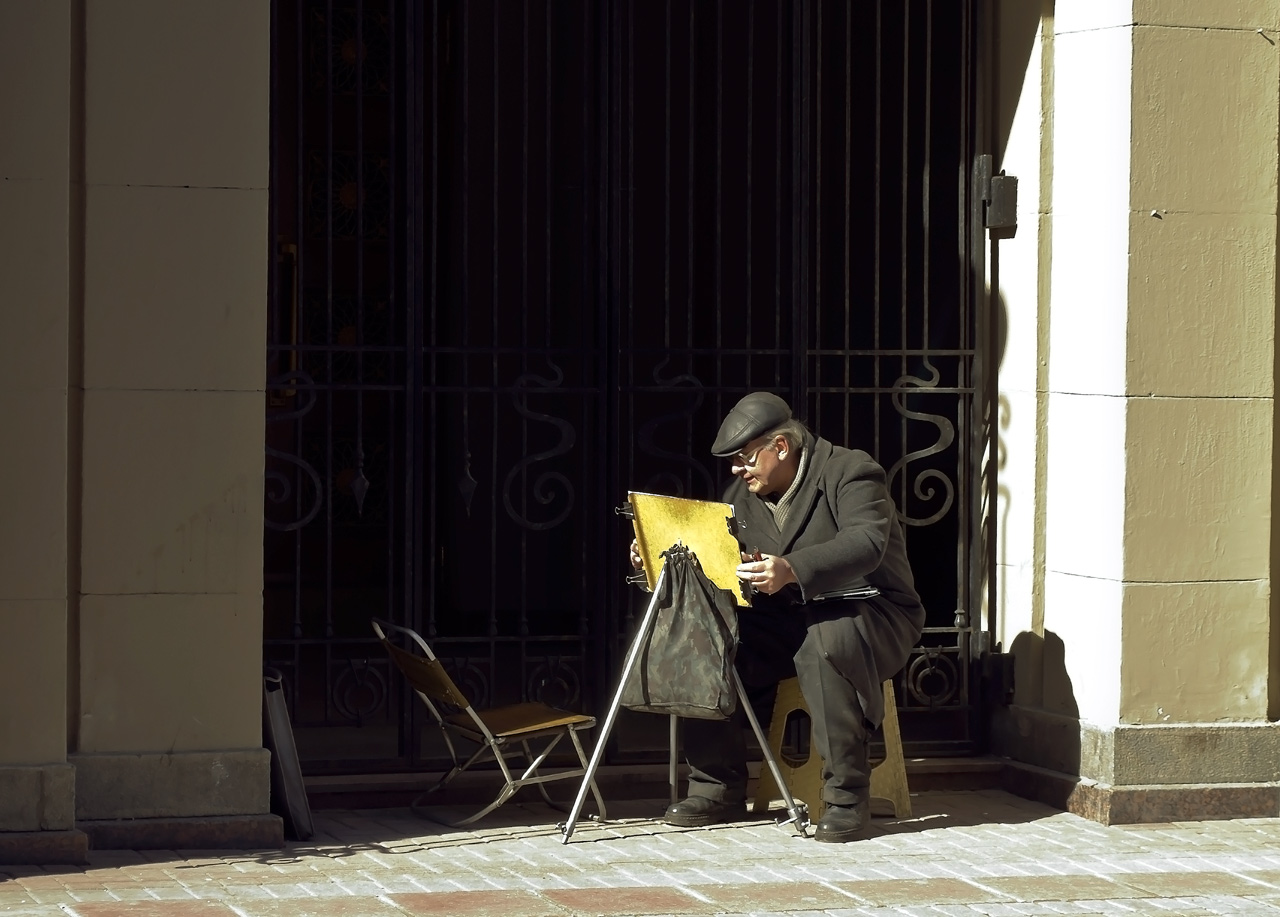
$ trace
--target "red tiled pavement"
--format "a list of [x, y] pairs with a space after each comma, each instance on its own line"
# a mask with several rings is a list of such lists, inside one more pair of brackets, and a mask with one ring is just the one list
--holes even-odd
[[616, 915], [677, 915], [710, 914], [721, 910], [677, 889], [656, 887], [552, 889], [541, 892], [543, 896], [577, 917], [612, 917]]
[[859, 903], [857, 899], [838, 890], [815, 882], [772, 882], [737, 885], [701, 885], [693, 887], [693, 891], [710, 899], [717, 907], [717, 912], [735, 913], [760, 911], [777, 912], [800, 910], [820, 910], [855, 907]]
[[409, 914], [424, 917], [522, 917], [564, 917], [565, 912], [532, 892], [516, 890], [493, 890], [426, 893], [409, 893], [393, 895], [391, 899]]
[[163, 901], [131, 901], [76, 903], [70, 908], [77, 917], [240, 917], [230, 907], [221, 902], [197, 900], [167, 900]]

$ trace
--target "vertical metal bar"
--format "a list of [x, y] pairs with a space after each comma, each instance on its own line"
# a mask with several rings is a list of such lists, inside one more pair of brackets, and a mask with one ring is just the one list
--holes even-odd
[[[440, 238], [439, 223], [439, 143], [440, 29], [439, 0], [433, 0], [431, 8], [431, 39], [429, 187], [430, 211], [427, 245], [427, 314], [425, 323], [418, 318], [424, 304], [416, 289], [406, 302], [412, 374], [407, 403], [411, 423], [405, 441], [414, 448], [406, 458], [415, 484], [411, 532], [415, 537], [407, 556], [416, 563], [419, 552], [424, 562], [410, 581], [414, 584], [412, 615], [433, 638], [436, 634], [435, 599], [438, 593], [438, 541], [439, 470], [434, 456], [427, 462], [422, 451], [425, 423], [435, 424], [440, 411], [437, 390], [438, 357], [436, 353], [439, 305], [438, 274]], [[416, 192], [412, 198], [418, 205], [409, 225], [416, 230], [425, 222], [422, 210], [422, 184], [415, 166], [424, 148], [420, 132], [423, 121], [419, 112], [425, 95], [416, 75], [421, 73], [417, 3], [406, 0], [407, 39], [411, 48], [407, 69], [413, 82], [408, 127], [417, 141], [406, 159], [406, 176]], [[416, 232], [406, 246], [407, 269], [420, 286], [422, 261], [419, 250], [424, 241]], [[429, 372], [422, 342], [425, 335], [431, 345]], [[421, 389], [425, 380], [431, 393], [425, 400]]]
[[[421, 399], [415, 387], [413, 340], [411, 331], [417, 265], [411, 255], [415, 237], [414, 220], [420, 212], [413, 202], [420, 180], [415, 170], [406, 167], [404, 177], [404, 261], [397, 265], [395, 243], [390, 246], [391, 282], [393, 292], [403, 283], [403, 316], [392, 313], [389, 327], [394, 341], [397, 332], [402, 335], [404, 392], [401, 421], [403, 434], [403, 512], [400, 524], [400, 579], [401, 623], [415, 630], [421, 628], [415, 614], [420, 608], [417, 577], [413, 575], [412, 555], [418, 544], [414, 527], [419, 517], [415, 509], [418, 477], [414, 463], [413, 407]], [[416, 21], [411, 4], [406, 4], [402, 30], [397, 30], [397, 1], [391, 0], [390, 38], [392, 57], [389, 120], [393, 125], [403, 116], [406, 128], [403, 137], [392, 135], [405, 144], [403, 162], [412, 162], [413, 121], [409, 116], [414, 95], [413, 78], [419, 58], [407, 40]], [[419, 761], [418, 716], [407, 682], [400, 689], [399, 743], [402, 756], [413, 765]], [[395, 65], [401, 36], [405, 36], [403, 99], [397, 97], [399, 73]], [[393, 411], [388, 418], [389, 426], [396, 427], [396, 415]], [[392, 175], [396, 174], [396, 160], [392, 160]], [[393, 140], [393, 154], [399, 150]]]
[[[529, 166], [530, 98], [529, 55], [530, 21], [528, 0], [524, 0], [522, 8], [521, 31], [522, 38], [521, 179], [521, 313], [520, 321], [521, 373], [528, 372], [528, 338], [530, 305], [529, 288]], [[520, 583], [528, 582], [528, 530], [520, 527]], [[519, 632], [523, 637], [529, 634], [528, 603], [527, 589], [519, 589]], [[528, 455], [528, 424], [522, 424], [521, 455]], [[521, 500], [522, 516], [527, 517], [527, 488], [522, 474]]]
[[929, 325], [930, 313], [930, 239], [932, 234], [931, 213], [931, 156], [933, 105], [932, 81], [933, 77], [933, 29], [934, 11], [932, 6], [927, 6], [925, 11], [924, 95], [922, 192], [921, 209], [922, 240], [921, 244], [922, 264], [921, 276], [922, 292], [922, 337], [921, 346], [925, 353], [924, 359], [928, 366], [930, 341]]
[[[609, 91], [612, 55], [609, 51], [609, 10], [606, 6], [587, 3], [582, 6], [581, 54], [582, 58], [582, 174], [589, 179], [582, 184], [585, 193], [591, 186], [590, 179], [594, 177], [594, 220], [591, 194], [582, 195], [582, 257], [581, 290], [582, 301], [594, 303], [596, 314], [609, 315], [617, 307], [618, 291], [614, 274], [609, 267], [609, 250], [618, 243], [612, 236], [609, 215], [612, 200], [609, 191], [610, 174], [609, 115], [612, 100]], [[596, 685], [608, 684], [607, 656], [601, 651], [596, 658]], [[600, 354], [602, 378], [608, 378], [608, 346]], [[596, 753], [604, 754], [604, 735], [597, 735]], [[595, 251], [594, 265], [589, 252]]]
[[875, 35], [874, 137], [873, 196], [874, 226], [873, 235], [873, 269], [872, 273], [873, 295], [873, 384], [877, 394], [873, 399], [874, 458], [883, 463], [880, 441], [881, 437], [881, 399], [879, 395], [881, 388], [881, 331], [882, 297], [881, 288], [883, 215], [881, 194], [882, 190], [883, 106], [883, 0], [876, 0]]
[[497, 510], [499, 500], [498, 489], [498, 423], [500, 372], [498, 351], [499, 307], [499, 208], [500, 186], [499, 164], [500, 160], [500, 54], [499, 41], [500, 3], [492, 5], [492, 130], [491, 267], [491, 382], [493, 390], [490, 424], [490, 478], [489, 523], [490, 557], [488, 626], [490, 661], [496, 687], [497, 668], [493, 667], [495, 647], [494, 639], [498, 632], [497, 612], [498, 598], [498, 533]]
[[813, 49], [812, 20], [812, 0], [799, 0], [793, 7], [793, 33], [795, 37], [796, 54], [793, 63], [793, 187], [792, 224], [794, 228], [792, 268], [793, 307], [792, 312], [792, 355], [791, 404], [800, 406], [808, 401], [807, 370], [808, 323], [811, 294], [810, 236], [813, 200], [810, 166], [812, 154], [811, 118]]
[[[902, 133], [900, 216], [901, 220], [899, 260], [900, 264], [900, 280], [899, 379], [908, 374], [908, 365], [906, 349], [908, 345], [908, 315], [910, 310], [908, 257], [909, 247], [910, 131], [911, 116], [910, 75], [911, 3], [905, 3], [903, 9], [902, 107]], [[899, 477], [900, 491], [898, 510], [905, 513], [907, 504], [907, 475], [905, 467]], [[899, 457], [907, 453], [906, 424], [904, 419], [900, 424]], [[907, 397], [904, 391], [902, 397], [904, 405]]]
[[664, 281], [663, 342], [665, 351], [670, 352], [672, 323], [671, 284], [671, 248], [672, 192], [671, 169], [672, 143], [672, 1], [667, 0], [666, 9], [665, 76], [664, 89], [665, 93], [664, 172]]
[[[969, 10], [967, 2], [961, 13], [962, 25], [959, 41], [961, 49], [960, 96], [960, 158], [957, 180], [957, 216], [959, 316], [959, 348], [966, 351], [972, 342], [969, 327], [971, 320], [971, 265], [969, 211], [974, 158], [969, 133], [970, 106], [972, 93], [969, 78]], [[972, 531], [975, 508], [981, 488], [971, 488], [974, 476], [973, 416], [979, 393], [975, 390], [958, 413], [959, 452], [957, 478], [966, 489], [958, 502], [959, 530], [957, 565], [957, 625], [966, 629], [966, 639], [971, 632], [973, 611], [977, 598], [971, 584], [972, 541], [979, 533]], [[966, 353], [960, 363], [959, 385], [968, 387], [974, 378], [976, 353]]]
[[850, 409], [851, 364], [855, 358], [849, 354], [852, 339], [851, 332], [851, 179], [852, 143], [852, 61], [853, 57], [852, 34], [853, 10], [847, 6], [844, 11], [845, 19], [844, 52], [845, 72], [844, 99], [844, 194], [843, 319], [843, 391], [842, 417], [843, 427], [843, 444], [852, 445]]
[[[470, 4], [462, 3], [461, 73], [462, 79], [461, 141], [462, 145], [462, 213], [460, 283], [462, 298], [462, 334], [458, 350], [461, 360], [462, 417], [464, 474], [470, 475], [471, 446], [469, 418], [469, 386], [470, 353], [469, 346], [470, 308], [470, 129]], [[431, 615], [432, 632], [436, 624], [434, 609]], [[433, 541], [433, 550], [437, 547]]]
[[[692, 374], [694, 370], [694, 328], [695, 264], [694, 257], [696, 156], [697, 72], [696, 29], [696, 4], [689, 3], [688, 59], [689, 63], [688, 96], [688, 163], [686, 181], [686, 271], [685, 344], [686, 352], [684, 371]], [[685, 420], [685, 443], [691, 445], [693, 434], [693, 419], [689, 415]], [[692, 491], [692, 470], [685, 472], [686, 493]]]
[[717, 0], [715, 12], [716, 44], [716, 134], [715, 159], [716, 163], [715, 178], [714, 297], [715, 319], [715, 387], [718, 392], [723, 382], [723, 304], [722, 300], [723, 272], [723, 109], [724, 102], [723, 83], [724, 42], [723, 23], [723, 0]]
[[[434, 459], [424, 463], [426, 408], [422, 394], [424, 376], [424, 323], [421, 318], [424, 300], [424, 261], [431, 265], [427, 275], [431, 332], [434, 341], [438, 293], [438, 145], [439, 25], [438, 4], [433, 2], [431, 24], [431, 87], [430, 226], [428, 235], [424, 210], [425, 187], [418, 168], [426, 145], [423, 137], [424, 79], [421, 32], [424, 22], [418, 19], [419, 5], [410, 0], [405, 5], [407, 81], [405, 115], [409, 143], [406, 147], [406, 183], [411, 187], [412, 216], [406, 223], [405, 265], [407, 281], [405, 324], [410, 356], [406, 403], [406, 466], [409, 476], [406, 564], [408, 616], [420, 624], [424, 607], [427, 613], [427, 628], [434, 636], [436, 583], [437, 471]], [[412, 731], [411, 756], [416, 762], [422, 755], [417, 728]], [[431, 367], [432, 392], [430, 422], [435, 423], [436, 403], [434, 393], [435, 358]], [[412, 726], [423, 721], [420, 704], [410, 703]]]
[[[397, 129], [397, 82], [398, 76], [396, 46], [396, 2], [388, 3], [388, 106], [387, 110], [389, 218], [388, 222], [387, 277], [387, 329], [395, 329], [399, 305], [397, 259], [399, 191], [396, 172], [399, 164], [397, 152], [399, 133]], [[397, 455], [396, 394], [394, 388], [389, 394], [386, 426], [388, 431], [386, 484], [387, 590], [385, 618], [395, 623], [396, 587], [395, 583], [396, 513], [406, 505], [394, 498], [396, 484], [398, 480]], [[403, 369], [403, 355], [390, 351], [388, 355], [392, 383], [397, 379], [397, 368]], [[406, 723], [400, 720], [400, 755], [408, 754]], [[390, 332], [385, 344], [393, 346], [394, 338]], [[413, 629], [416, 622], [403, 621]], [[410, 397], [406, 388], [405, 398]]]
[[[745, 156], [746, 166], [745, 199], [746, 206], [745, 229], [746, 246], [745, 251], [745, 323], [746, 379], [749, 386], [754, 383], [754, 362], [752, 353], [753, 297], [753, 279], [752, 268], [754, 260], [753, 211], [754, 127], [755, 91], [754, 57], [755, 43], [755, 3], [750, 3], [747, 8], [746, 95], [746, 123]], [[723, 416], [723, 410], [718, 410], [717, 415]]]
[[[325, 109], [326, 157], [325, 290], [326, 312], [326, 381], [325, 472], [323, 480], [329, 497], [325, 502], [325, 599], [324, 637], [328, 638], [333, 636], [333, 516], [334, 474], [333, 454], [334, 378], [333, 368], [334, 326], [333, 304], [334, 270], [333, 258], [334, 138], [333, 27], [333, 0], [326, 0], [326, 70]], [[331, 699], [331, 643], [325, 642], [326, 720]]]
[[[804, 308], [804, 314], [812, 316], [811, 339], [808, 334], [798, 343], [796, 349], [802, 356], [802, 364], [805, 368], [804, 387], [805, 401], [810, 395], [808, 372], [812, 354], [820, 352], [822, 345], [822, 300], [824, 287], [822, 229], [823, 203], [823, 46], [825, 37], [823, 27], [823, 2], [816, 0], [815, 62], [812, 71], [815, 88], [811, 98], [814, 111], [814, 191], [812, 199], [813, 248], [812, 305]], [[821, 389], [821, 357], [813, 358], [812, 385], [817, 390]], [[815, 404], [813, 416], [817, 429], [822, 430], [822, 397], [814, 394]]]
[[[774, 200], [775, 207], [774, 226], [774, 329], [773, 340], [778, 347], [782, 340], [782, 234], [785, 221], [782, 205], [783, 148], [782, 144], [783, 128], [783, 64], [784, 30], [783, 5], [780, 1], [776, 7], [775, 35], [776, 39], [775, 92], [775, 151]], [[774, 371], [773, 388], [781, 388], [781, 359], [776, 354], [773, 359]]]
[[[289, 344], [296, 349], [306, 332], [306, 310], [302, 306], [306, 288], [304, 267], [307, 250], [306, 240], [305, 181], [306, 170], [305, 151], [305, 110], [303, 88], [306, 84], [304, 71], [305, 51], [304, 43], [305, 21], [303, 4], [299, 2], [296, 7], [296, 27], [295, 144], [295, 220], [296, 266], [299, 301], [297, 335]], [[295, 640], [302, 637], [302, 619], [301, 610], [303, 587], [302, 579], [303, 527], [293, 531], [294, 566], [292, 583], [294, 612], [292, 634]], [[303, 518], [301, 509], [303, 479], [301, 467], [294, 472], [295, 518]], [[300, 416], [292, 424], [295, 447], [302, 455], [304, 418]], [[300, 670], [300, 645], [294, 643], [294, 676], [292, 680], [295, 690], [298, 681], [296, 673]], [[298, 711], [295, 695], [293, 710]]]
[[[364, 90], [364, 0], [356, 0], [356, 96], [355, 100], [356, 120], [356, 346], [356, 474], [352, 485], [359, 488], [364, 480], [363, 409], [364, 302], [364, 223], [365, 209]], [[357, 514], [362, 515], [364, 495], [353, 490], [357, 505]]]

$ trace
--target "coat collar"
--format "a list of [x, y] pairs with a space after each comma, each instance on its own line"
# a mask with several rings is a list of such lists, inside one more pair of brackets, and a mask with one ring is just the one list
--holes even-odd
[[809, 458], [800, 487], [792, 499], [785, 523], [779, 535], [781, 553], [787, 553], [809, 519], [814, 505], [821, 493], [822, 472], [833, 451], [831, 443], [824, 439], [807, 436], [803, 447], [809, 452]]

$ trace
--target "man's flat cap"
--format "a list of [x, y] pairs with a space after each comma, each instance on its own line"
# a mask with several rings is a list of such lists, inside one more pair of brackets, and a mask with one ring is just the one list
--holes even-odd
[[786, 401], [774, 394], [766, 392], [754, 392], [742, 398], [729, 412], [722, 423], [711, 449], [712, 454], [718, 457], [730, 457], [735, 455], [753, 440], [779, 426], [791, 418], [792, 412]]

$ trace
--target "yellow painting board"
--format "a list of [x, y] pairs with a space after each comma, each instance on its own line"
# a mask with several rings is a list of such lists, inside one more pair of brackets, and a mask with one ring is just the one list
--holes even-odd
[[732, 504], [634, 492], [629, 492], [628, 501], [631, 505], [636, 539], [650, 589], [654, 588], [663, 563], [662, 552], [679, 542], [685, 545], [696, 555], [704, 573], [713, 583], [734, 595], [739, 605], [748, 607], [751, 603], [735, 570], [741, 561], [738, 542], [731, 527], [735, 511]]

